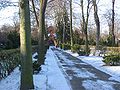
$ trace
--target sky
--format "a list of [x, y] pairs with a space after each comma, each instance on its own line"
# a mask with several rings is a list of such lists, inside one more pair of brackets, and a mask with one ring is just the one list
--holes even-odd
[[[18, 13], [19, 9], [18, 7], [7, 7], [4, 9], [0, 10], [0, 27], [5, 24], [11, 24], [9, 25], [13, 24], [13, 17], [15, 13]], [[9, 0], [12, 2], [17, 2], [19, 0]], [[17, 3], [16, 3], [17, 5], [19, 4]]]
[[[19, 8], [17, 7], [8, 7], [6, 8], [1, 10], [0, 13], [0, 27], [3, 25], [8, 23], [9, 24], [13, 24], [13, 17], [11, 17], [15, 14], [14, 13], [19, 11]], [[112, 7], [111, 2], [113, 0], [100, 0], [98, 4], [98, 9], [101, 25], [102, 29], [105, 29], [109, 27], [107, 27], [107, 23], [105, 19], [104, 17], [103, 19], [103, 15], [106, 11], [106, 10], [111, 8]], [[80, 0], [73, 0], [74, 4], [73, 2], [73, 11], [75, 14], [75, 15], [78, 19], [73, 20], [73, 25], [74, 25], [79, 27], [80, 21], [80, 17], [79, 19], [80, 15], [80, 12], [79, 14], [80, 10], [80, 6], [77, 4], [75, 4], [75, 2], [80, 3]], [[120, 0], [116, 0], [115, 5], [115, 13], [116, 11], [119, 15], [120, 17]], [[90, 19], [93, 20], [93, 14], [91, 14]], [[13, 2], [18, 2], [18, 0], [10, 0]]]

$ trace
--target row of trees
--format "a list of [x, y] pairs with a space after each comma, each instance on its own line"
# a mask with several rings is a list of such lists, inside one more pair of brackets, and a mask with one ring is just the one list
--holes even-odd
[[[21, 78], [21, 90], [27, 89], [31, 89], [34, 88], [33, 85], [32, 68], [31, 49], [30, 32], [30, 17], [29, 0], [20, 0], [20, 32], [21, 50], [22, 71]], [[53, 8], [55, 8], [54, 11], [56, 17], [55, 19], [57, 27], [61, 33], [60, 29], [64, 29], [63, 30], [62, 32], [64, 38], [61, 41], [64, 43], [65, 42], [64, 37], [67, 33], [70, 38], [71, 48], [74, 44], [73, 41], [73, 37], [72, 20], [72, 0], [68, 1], [64, 0], [59, 1], [59, 4], [64, 5], [62, 8], [62, 15], [59, 15], [61, 11], [59, 7], [57, 12], [56, 7]], [[82, 18], [82, 28], [85, 38], [85, 51], [87, 56], [88, 54], [88, 33], [87, 31], [88, 27], [88, 23], [90, 11], [93, 6], [94, 14], [94, 18], [96, 26], [96, 50], [99, 50], [100, 32], [100, 23], [98, 13], [98, 9], [96, 0], [87, 0], [87, 9], [86, 7], [87, 16], [85, 17], [84, 9], [83, 0], [79, 1], [81, 2]], [[38, 30], [38, 39], [39, 37], [38, 46], [38, 63], [39, 65], [44, 64], [45, 46], [44, 38], [45, 34], [45, 14], [47, 2], [47, 0], [40, 0], [39, 19], [39, 21], [37, 15], [37, 14], [35, 10], [34, 1], [32, 1], [33, 8], [36, 19]], [[113, 7], [112, 12], [113, 12], [112, 17], [112, 35], [111, 33], [112, 39], [112, 45], [116, 44], [115, 43], [114, 32], [114, 4], [115, 0], [113, 0], [112, 3], [113, 3]], [[70, 11], [70, 19], [68, 18], [67, 5], [66, 3], [69, 3]], [[52, 0], [53, 1], [49, 1], [49, 3], [54, 3], [54, 5], [57, 5], [56, 1]], [[63, 25], [63, 27], [59, 27], [62, 25]], [[91, 8], [90, 6], [91, 3]], [[68, 31], [67, 29], [68, 27]], [[26, 73], [27, 71], [27, 75]], [[28, 78], [29, 76], [29, 80]], [[71, 49], [72, 51], [72, 48]]]
[[[57, 34], [59, 42], [60, 43], [69, 43], [71, 44], [71, 48], [75, 43], [75, 42], [73, 34], [73, 28], [72, 24], [73, 18], [72, 0], [31, 0], [31, 5], [29, 0], [21, 0], [19, 1], [20, 13], [20, 41], [21, 59], [21, 64], [22, 68], [21, 75], [21, 90], [26, 90], [35, 88], [34, 87], [33, 83], [32, 68], [32, 64], [31, 41], [31, 24], [30, 22], [31, 18], [34, 18], [33, 23], [35, 23], [35, 25], [38, 31], [38, 64], [40, 65], [44, 64], [45, 50], [45, 41], [44, 43], [45, 38], [47, 39], [46, 27], [44, 26], [48, 25], [45, 23], [45, 18], [47, 18], [46, 20], [50, 20], [52, 18], [56, 26], [57, 30]], [[94, 14], [94, 19], [96, 27], [96, 50], [99, 50], [100, 34], [100, 21], [99, 19], [97, 1], [95, 0], [87, 0], [87, 8], [85, 9], [84, 1], [82, 0], [80, 0], [81, 12], [81, 24], [80, 24], [82, 28], [81, 27], [81, 31], [83, 34], [83, 38], [85, 41], [85, 51], [87, 56], [88, 54], [88, 44], [89, 46], [88, 39], [88, 27], [90, 12], [93, 8]], [[114, 26], [114, 16], [115, 16], [114, 12], [114, 8], [115, 0], [112, 0], [112, 12], [111, 27], [112, 25], [111, 32], [110, 36], [111, 38], [112, 44], [114, 47], [115, 43]], [[4, 4], [0, 4], [1, 5], [3, 5], [0, 7], [5, 7], [5, 4], [6, 3], [10, 3], [8, 4], [11, 5], [11, 3], [3, 1], [4, 2], [5, 2]], [[40, 5], [37, 4], [40, 3]], [[36, 20], [36, 24], [35, 22]]]

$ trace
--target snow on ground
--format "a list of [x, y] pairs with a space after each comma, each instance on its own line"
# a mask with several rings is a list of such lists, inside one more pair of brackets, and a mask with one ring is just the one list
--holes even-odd
[[103, 58], [98, 56], [80, 56], [76, 53], [73, 53], [68, 50], [69, 51], [65, 51], [68, 53], [78, 58], [87, 63], [91, 65], [97, 69], [106, 73], [112, 76], [113, 77], [108, 78], [111, 80], [115, 80], [119, 82], [120, 82], [120, 66], [105, 66], [105, 63], [101, 60], [103, 60]]
[[0, 90], [18, 90], [20, 83], [20, 74], [18, 66], [8, 77], [0, 81]]
[[[57, 61], [60, 61], [56, 57], [54, 53], [50, 48], [47, 52], [46, 56], [45, 65], [42, 65], [42, 70], [37, 74], [33, 75], [35, 88], [34, 90], [69, 90], [71, 89], [65, 78], [65, 77], [61, 71], [57, 63]], [[79, 58], [83, 61], [90, 64], [96, 68], [113, 76], [108, 79], [119, 81], [120, 83], [120, 66], [103, 66], [106, 65], [102, 62], [103, 58], [102, 57], [90, 56], [78, 56], [78, 54], [76, 53], [72, 53], [69, 51], [65, 51], [67, 52], [78, 58]], [[0, 90], [19, 90], [20, 84], [20, 72], [18, 66], [8, 77], [0, 81]], [[93, 90], [93, 87], [89, 87], [91, 86], [95, 86], [94, 89], [95, 90], [95, 87], [101, 87], [101, 90], [105, 90], [102, 88], [106, 88], [106, 90], [114, 90], [112, 89], [114, 88], [110, 87], [113, 83], [104, 82], [104, 81], [97, 80], [97, 82], [95, 82], [90, 80], [86, 80], [83, 82], [83, 86], [87, 89], [85, 90]], [[94, 75], [88, 72], [87, 73], [87, 74], [81, 73], [83, 72], [74, 68], [73, 69], [79, 74], [77, 75], [82, 74], [82, 76], [87, 77], [87, 75], [92, 76], [90, 77], [95, 77]], [[32, 56], [34, 57], [38, 54], [36, 53]], [[97, 83], [100, 83], [101, 86], [98, 86]], [[66, 62], [70, 63], [69, 60], [66, 60]], [[64, 55], [63, 58], [65, 58]], [[95, 85], [90, 85], [93, 84]], [[105, 85], [104, 87], [102, 86]], [[62, 58], [62, 55], [61, 56]]]
[[[42, 65], [41, 69], [42, 67], [42, 70], [37, 74], [33, 75], [34, 82], [35, 88], [34, 90], [70, 90], [70, 87], [67, 82], [65, 78], [57, 64], [56, 59], [57, 59], [54, 54], [52, 50], [50, 48], [47, 52], [46, 56], [45, 65]], [[19, 90], [20, 84], [20, 72], [18, 66], [8, 77], [0, 81], [0, 90]], [[36, 53], [31, 57], [35, 60], [32, 61], [36, 61], [37, 60], [32, 57], [34, 57], [38, 54]]]
[[[85, 80], [84, 82], [83, 80], [83, 85], [85, 88], [87, 90], [114, 90], [112, 86], [114, 83], [112, 82], [107, 82], [100, 80], [95, 81], [89, 80]], [[99, 86], [99, 89], [98, 88]]]
[[48, 84], [48, 89], [46, 90], [70, 90], [70, 86], [68, 86], [67, 82], [59, 67], [58, 66], [56, 59], [57, 59], [55, 56], [55, 55], [51, 49], [49, 49], [46, 56], [47, 57], [46, 60], [47, 65], [48, 69], [47, 75], [48, 77], [48, 81], [47, 86]]

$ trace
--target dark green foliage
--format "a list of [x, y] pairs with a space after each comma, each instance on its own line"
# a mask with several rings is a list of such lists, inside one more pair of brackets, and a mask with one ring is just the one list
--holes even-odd
[[6, 76], [10, 74], [14, 69], [16, 67], [20, 64], [20, 53], [19, 49], [14, 49], [10, 50], [5, 50], [0, 52], [0, 79], [1, 79]]
[[79, 52], [81, 48], [80, 45], [76, 44], [74, 44], [72, 48], [73, 50], [73, 52]]
[[33, 63], [33, 73], [36, 73], [34, 74], [38, 73], [41, 69], [41, 68], [38, 62], [36, 61], [34, 62]]
[[18, 48], [20, 45], [20, 36], [18, 32], [16, 31], [12, 31], [8, 34], [7, 38], [8, 40], [6, 44], [6, 49]]
[[62, 42], [63, 36], [63, 22], [62, 21], [58, 21], [56, 25], [57, 29], [58, 29], [56, 33], [57, 35], [57, 39], [61, 42]]
[[62, 49], [66, 50], [70, 50], [71, 49], [71, 45], [70, 44], [66, 44], [64, 42], [62, 45]]
[[[81, 56], [86, 55], [86, 52], [84, 48], [81, 48], [77, 53]], [[90, 48], [88, 48], [88, 56], [90, 53]]]
[[112, 36], [110, 35], [107, 39], [107, 44], [108, 46], [112, 46]]
[[92, 38], [90, 38], [89, 41], [89, 45], [96, 45], [96, 43], [94, 39]]
[[107, 41], [102, 38], [101, 40], [100, 38], [100, 45], [105, 46], [107, 46]]
[[85, 43], [85, 42], [82, 37], [79, 36], [81, 36], [81, 32], [77, 30], [76, 29], [73, 33], [74, 38], [73, 36], [74, 42], [74, 44], [84, 45]]
[[86, 54], [85, 50], [79, 50], [78, 53], [81, 57], [82, 56]]
[[32, 37], [31, 40], [32, 45], [38, 45], [38, 40], [34, 40]]
[[[0, 80], [5, 77], [9, 75], [19, 64], [20, 66], [20, 50], [18, 49], [12, 49], [8, 50], [4, 50], [0, 51]], [[37, 50], [37, 47], [39, 46], [34, 46], [32, 47], [32, 51], [34, 54]]]
[[120, 54], [119, 53], [115, 54], [116, 53], [112, 53], [106, 56], [104, 56], [104, 58], [103, 62], [107, 63], [105, 64], [108, 65], [113, 66], [120, 65]]

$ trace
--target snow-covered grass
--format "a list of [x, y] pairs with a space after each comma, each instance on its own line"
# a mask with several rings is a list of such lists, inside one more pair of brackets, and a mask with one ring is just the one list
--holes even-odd
[[105, 66], [105, 63], [103, 62], [103, 58], [99, 56], [80, 56], [76, 53], [72, 53], [72, 52], [68, 50], [69, 51], [65, 51], [68, 53], [78, 58], [87, 63], [91, 65], [97, 69], [106, 73], [112, 76], [113, 77], [108, 78], [111, 80], [115, 80], [119, 82], [120, 82], [120, 66]]

